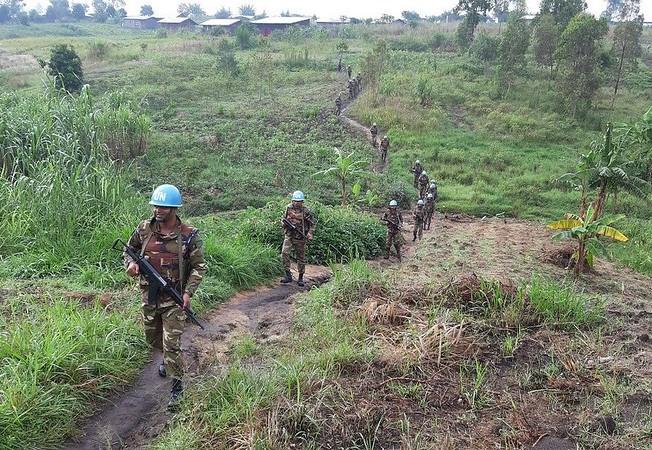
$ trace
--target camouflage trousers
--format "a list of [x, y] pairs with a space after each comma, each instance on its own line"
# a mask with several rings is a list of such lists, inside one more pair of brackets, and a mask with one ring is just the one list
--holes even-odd
[[419, 198], [421, 199], [425, 199], [425, 196], [427, 192], [428, 186], [426, 185], [419, 185]]
[[432, 218], [433, 217], [434, 211], [427, 211], [425, 216], [424, 223], [424, 229], [430, 230]]
[[299, 275], [305, 273], [305, 240], [292, 238], [291, 236], [285, 236], [282, 248], [282, 259], [285, 270], [290, 271], [291, 263], [290, 253], [293, 247], [295, 251]]
[[400, 250], [403, 243], [403, 237], [399, 230], [395, 232], [388, 230], [386, 244], [386, 256], [390, 257], [392, 245], [396, 249], [396, 254], [399, 260], [401, 259], [401, 254]]
[[418, 179], [420, 175], [415, 173], [414, 176], [414, 178], [413, 185], [415, 189], [418, 189]]
[[422, 238], [423, 230], [423, 222], [424, 221], [416, 219], [413, 228], [413, 236], [416, 240], [417, 236], [420, 240]]
[[184, 367], [181, 350], [181, 337], [184, 330], [186, 317], [185, 312], [176, 305], [164, 307], [157, 307], [153, 305], [144, 304], [142, 310], [145, 336], [148, 344], [154, 348], [162, 351], [167, 372], [170, 377], [178, 379], [182, 378], [184, 371]]

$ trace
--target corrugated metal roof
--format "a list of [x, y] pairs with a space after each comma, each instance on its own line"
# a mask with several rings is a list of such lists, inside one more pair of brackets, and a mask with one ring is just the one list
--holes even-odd
[[230, 26], [237, 23], [241, 21], [240, 19], [210, 19], [206, 21], [201, 23], [202, 26]]
[[255, 24], [263, 24], [267, 25], [278, 24], [293, 24], [308, 20], [309, 21], [311, 17], [269, 17], [264, 19], [255, 20], [250, 23]]
[[160, 20], [163, 18], [152, 16], [128, 16], [124, 17], [124, 20], [146, 20], [153, 19]]
[[176, 17], [174, 18], [165, 18], [159, 21], [159, 23], [178, 24], [182, 23], [186, 21], [190, 21], [196, 24], [191, 18], [187, 17]]

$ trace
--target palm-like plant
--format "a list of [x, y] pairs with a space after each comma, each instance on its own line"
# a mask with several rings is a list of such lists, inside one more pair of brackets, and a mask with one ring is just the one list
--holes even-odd
[[589, 191], [598, 188], [597, 196], [592, 209], [593, 216], [588, 218], [594, 220], [603, 216], [607, 195], [622, 190], [626, 191], [641, 197], [645, 196], [649, 183], [636, 175], [638, 171], [637, 161], [628, 159], [625, 150], [631, 141], [627, 135], [621, 134], [614, 138], [611, 123], [608, 123], [603, 139], [592, 142], [590, 152], [581, 156], [577, 171], [560, 176], [559, 181], [566, 183], [582, 192], [579, 217], [586, 218], [585, 212], [587, 207], [587, 196]]
[[356, 160], [354, 157], [354, 152], [352, 152], [347, 155], [342, 150], [335, 148], [336, 157], [334, 166], [324, 170], [315, 173], [314, 175], [331, 175], [335, 177], [340, 185], [341, 193], [341, 203], [343, 207], [347, 204], [348, 196], [347, 186], [349, 185], [353, 177], [363, 174], [365, 172], [362, 167], [367, 163], [362, 160]]
[[562, 230], [553, 236], [553, 238], [568, 238], [577, 240], [578, 247], [571, 259], [575, 261], [575, 275], [577, 276], [584, 271], [585, 262], [591, 268], [594, 264], [594, 256], [600, 245], [599, 237], [605, 237], [618, 242], [627, 242], [629, 238], [611, 225], [624, 217], [618, 216], [609, 218], [605, 217], [595, 219], [595, 212], [593, 206], [589, 206], [584, 215], [566, 214], [565, 218], [548, 224], [549, 229]]

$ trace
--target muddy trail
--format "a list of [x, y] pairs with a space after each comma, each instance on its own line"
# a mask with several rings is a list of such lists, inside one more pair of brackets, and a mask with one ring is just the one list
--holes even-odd
[[[234, 342], [246, 335], [253, 335], [259, 343], [267, 343], [282, 339], [290, 330], [294, 295], [327, 282], [331, 275], [328, 267], [316, 266], [306, 266], [306, 287], [300, 288], [294, 283], [290, 285], [280, 285], [274, 284], [239, 293], [226, 303], [219, 306], [200, 319], [205, 327], [205, 331], [193, 326], [188, 326], [183, 336], [184, 361], [188, 369], [185, 380], [186, 387], [200, 376], [218, 370], [228, 364], [228, 352]], [[109, 399], [100, 412], [88, 420], [77, 437], [61, 447], [73, 450], [126, 449], [146, 448], [166, 427], [172, 415], [166, 410], [171, 380], [158, 376], [158, 366], [162, 356], [155, 353], [150, 363], [145, 366], [137, 380], [125, 391]]]
[[[381, 158], [381, 153], [379, 144], [373, 146], [371, 134], [368, 128], [350, 117], [346, 115], [349, 105], [356, 99], [353, 99], [345, 103], [339, 116], [339, 118], [348, 128], [354, 135], [362, 135], [367, 143], [376, 149], [377, 153], [377, 157], [372, 165], [372, 170], [375, 172], [385, 172], [387, 168], [387, 160], [383, 161]], [[378, 135], [378, 142], [386, 131], [379, 128]], [[391, 152], [391, 145], [389, 150]]]

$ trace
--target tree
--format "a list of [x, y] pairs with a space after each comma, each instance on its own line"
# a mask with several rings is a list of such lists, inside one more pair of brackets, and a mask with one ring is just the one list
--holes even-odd
[[555, 52], [555, 58], [560, 74], [558, 83], [562, 96], [567, 103], [567, 108], [574, 116], [585, 114], [590, 109], [593, 96], [599, 85], [599, 80], [597, 72], [599, 42], [606, 34], [608, 29], [606, 20], [597, 20], [589, 14], [581, 13], [573, 18], [561, 35], [558, 47]]
[[215, 13], [214, 17], [218, 19], [226, 19], [230, 17], [231, 17], [231, 10], [224, 7], [222, 7]]
[[184, 3], [180, 3], [177, 9], [178, 16], [191, 17], [201, 17], [207, 15], [199, 3], [188, 3], [182, 2]]
[[362, 70], [366, 84], [367, 92], [369, 92], [371, 96], [373, 106], [377, 105], [378, 101], [378, 95], [381, 79], [384, 73], [388, 57], [387, 41], [381, 40], [377, 42], [377, 43], [372, 52], [366, 56], [362, 64]]
[[362, 160], [356, 160], [354, 157], [354, 151], [345, 156], [344, 152], [339, 149], [335, 148], [336, 157], [334, 166], [324, 170], [315, 173], [314, 175], [330, 175], [337, 179], [341, 192], [341, 205], [346, 206], [348, 202], [348, 187], [352, 182], [353, 177], [358, 176], [364, 173], [363, 167], [367, 163]]
[[154, 14], [154, 12], [152, 6], [149, 4], [143, 4], [140, 9], [140, 15], [143, 16], [153, 16]]
[[537, 64], [550, 70], [550, 79], [552, 79], [555, 62], [554, 54], [559, 38], [559, 28], [556, 24], [552, 15], [545, 14], [540, 16], [534, 25], [533, 34], [533, 48], [534, 58]]
[[600, 246], [599, 237], [609, 238], [617, 242], [627, 242], [629, 238], [611, 225], [624, 217], [620, 216], [612, 218], [603, 218], [596, 219], [591, 206], [584, 215], [566, 214], [565, 218], [548, 224], [548, 227], [554, 230], [563, 230], [553, 236], [553, 240], [563, 238], [576, 240], [578, 244], [577, 249], [571, 257], [575, 264], [574, 270], [575, 276], [579, 276], [584, 270], [585, 266], [593, 267], [594, 263], [594, 256]]
[[574, 17], [587, 9], [587, 5], [585, 0], [541, 0], [539, 15], [548, 14], [553, 16], [556, 24], [559, 25], [560, 29], [564, 30], [571, 20]]
[[256, 16], [255, 9], [252, 4], [244, 4], [239, 7], [239, 11], [240, 15], [247, 16]]
[[618, 23], [614, 29], [613, 38], [613, 48], [618, 58], [614, 87], [614, 91], [611, 104], [612, 110], [616, 98], [623, 73], [628, 71], [636, 67], [637, 59], [641, 54], [641, 46], [640, 42], [643, 29], [643, 16], [639, 15], [640, 9], [639, 0], [623, 0], [621, 3], [621, 8], [618, 12], [618, 16], [622, 21]]
[[248, 49], [253, 47], [253, 40], [254, 30], [252, 26], [248, 23], [242, 23], [236, 30], [235, 37], [237, 43], [242, 50]]
[[458, 42], [463, 48], [467, 48], [473, 40], [475, 30], [481, 19], [481, 17], [486, 17], [487, 12], [491, 9], [495, 0], [458, 0], [458, 4], [455, 8], [455, 12], [458, 13], [462, 11], [466, 13], [464, 19], [457, 29], [457, 38]]
[[45, 16], [48, 21], [53, 22], [58, 20], [62, 20], [66, 18], [70, 15], [70, 8], [68, 0], [50, 0], [50, 5], [47, 7]]
[[474, 56], [485, 64], [485, 70], [487, 67], [488, 63], [492, 62], [496, 59], [498, 50], [499, 43], [498, 39], [491, 36], [485, 32], [480, 32], [473, 42], [469, 50], [470, 54]]
[[235, 57], [235, 50], [230, 41], [224, 39], [218, 44], [217, 59], [217, 66], [218, 70], [232, 77], [236, 77], [239, 73], [239, 68], [238, 63]]
[[103, 0], [92, 0], [92, 4], [94, 12], [94, 17], [97, 22], [106, 22], [108, 16], [107, 12], [108, 4]]
[[76, 19], [77, 20], [81, 20], [85, 18], [86, 17], [87, 5], [78, 3], [74, 3], [72, 6], [71, 13], [72, 17]]
[[10, 9], [8, 5], [0, 5], [0, 23], [6, 23], [10, 21], [11, 17]]
[[284, 11], [281, 12], [281, 17], [290, 17], [291, 15], [290, 11], [288, 10]]
[[640, 9], [640, 0], [608, 0], [606, 9], [601, 15], [608, 20], [627, 21], [632, 20], [638, 16]]
[[41, 60], [39, 62], [42, 67], [47, 69], [48, 73], [54, 78], [56, 88], [67, 91], [71, 93], [81, 91], [83, 84], [83, 73], [81, 60], [73, 47], [66, 44], [61, 44], [56, 46], [51, 50], [50, 59], [48, 62]]
[[382, 14], [379, 20], [379, 22], [387, 24], [392, 23], [394, 20], [394, 16], [392, 15], [386, 14]]
[[494, 14], [499, 24], [499, 34], [501, 29], [500, 25], [508, 20], [509, 14], [509, 7], [511, 0], [495, 0], [494, 4], [493, 9]]
[[500, 42], [498, 53], [498, 69], [499, 91], [501, 95], [506, 96], [515, 80], [516, 76], [522, 69], [525, 65], [525, 54], [529, 46], [530, 33], [530, 29], [527, 23], [519, 16], [511, 16], [505, 31]]
[[417, 21], [421, 20], [420, 14], [416, 13], [418, 12], [405, 10], [406, 11], [402, 11], [401, 15], [405, 20], [409, 22], [412, 21]]

